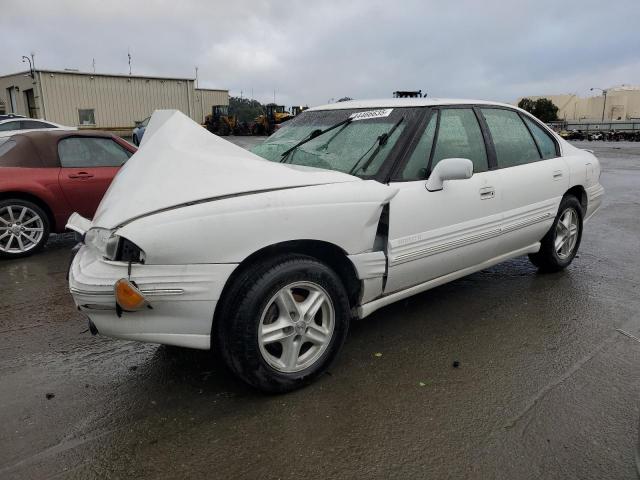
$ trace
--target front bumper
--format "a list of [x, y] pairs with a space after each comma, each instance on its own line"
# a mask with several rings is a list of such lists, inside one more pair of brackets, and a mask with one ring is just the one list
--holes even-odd
[[[129, 277], [129, 264], [104, 260], [95, 250], [82, 246], [74, 259], [69, 270], [69, 285], [75, 304], [93, 323], [100, 334], [124, 339], [166, 344], [209, 350], [211, 328], [215, 307], [227, 280], [237, 265], [231, 264], [152, 265], [132, 264]], [[117, 313], [113, 284], [120, 278], [128, 278], [135, 282], [152, 307], [142, 311]]]

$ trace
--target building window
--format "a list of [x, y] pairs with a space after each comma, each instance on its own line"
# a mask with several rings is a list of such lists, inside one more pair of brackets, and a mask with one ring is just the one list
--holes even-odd
[[84, 125], [91, 125], [91, 126], [95, 125], [95, 116], [94, 109], [79, 109], [79, 125], [83, 126]]

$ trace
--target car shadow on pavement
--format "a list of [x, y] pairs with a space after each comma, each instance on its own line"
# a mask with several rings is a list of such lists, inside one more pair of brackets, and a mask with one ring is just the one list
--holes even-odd
[[146, 383], [145, 390], [181, 387], [196, 395], [221, 395], [230, 396], [259, 395], [259, 393], [238, 380], [230, 371], [215, 352], [164, 345], [159, 345], [152, 357], [135, 369], [134, 372], [142, 375]]

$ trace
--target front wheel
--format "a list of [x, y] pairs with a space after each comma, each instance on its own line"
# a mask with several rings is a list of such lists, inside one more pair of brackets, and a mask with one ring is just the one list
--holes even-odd
[[270, 393], [281, 393], [302, 387], [325, 372], [341, 348], [347, 335], [350, 317], [349, 303], [345, 289], [339, 277], [326, 265], [310, 257], [296, 255], [282, 257], [255, 267], [238, 279], [228, 295], [216, 334], [222, 355], [229, 368], [246, 382], [262, 391]]
[[561, 201], [558, 213], [551, 228], [542, 240], [539, 252], [529, 255], [531, 262], [543, 272], [557, 272], [567, 267], [573, 260], [578, 250], [581, 241], [583, 222], [583, 209], [579, 201], [573, 196], [566, 196]]
[[17, 199], [0, 200], [0, 257], [9, 258], [16, 258], [30, 255], [41, 249], [48, 239], [50, 226], [47, 215], [39, 206], [29, 201]]

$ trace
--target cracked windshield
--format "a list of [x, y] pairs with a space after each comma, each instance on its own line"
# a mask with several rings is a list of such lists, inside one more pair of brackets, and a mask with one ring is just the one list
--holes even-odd
[[278, 130], [262, 144], [254, 147], [252, 151], [267, 160], [338, 171], [364, 177], [375, 176], [407, 127], [409, 119], [415, 115], [415, 109], [400, 108], [379, 110], [363, 109], [352, 109], [305, 112]]

